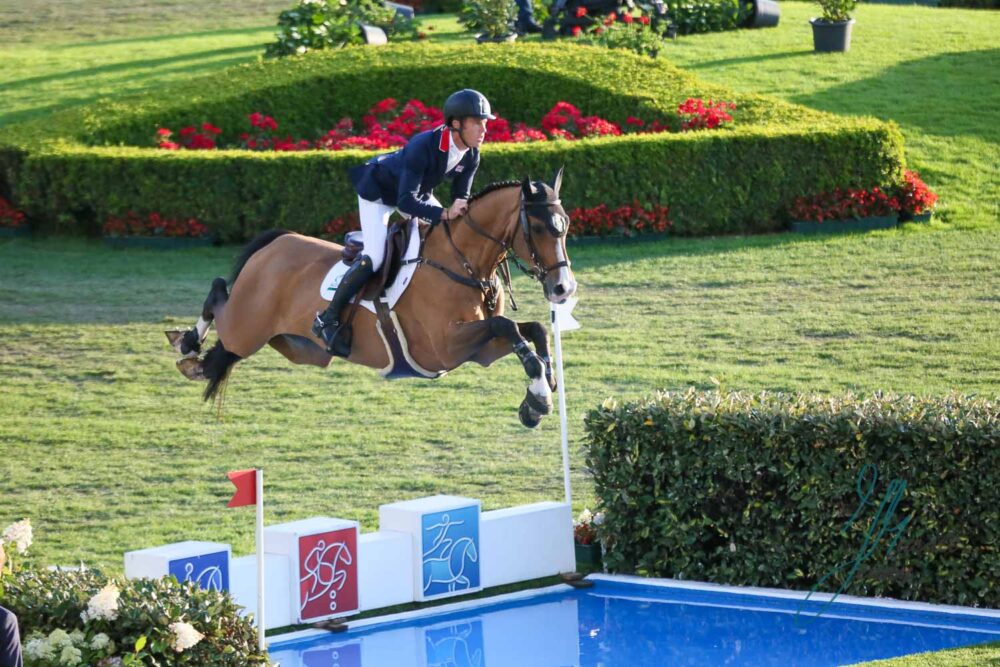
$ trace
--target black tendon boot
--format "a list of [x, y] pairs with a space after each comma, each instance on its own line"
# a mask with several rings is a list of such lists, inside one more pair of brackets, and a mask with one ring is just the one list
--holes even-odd
[[357, 293], [373, 274], [372, 261], [367, 255], [362, 255], [348, 270], [342, 279], [326, 311], [322, 313], [318, 313], [312, 327], [313, 334], [323, 340], [326, 345], [326, 352], [334, 356], [341, 356], [346, 358], [350, 352], [350, 327], [341, 325], [339, 318], [341, 312], [353, 296]]

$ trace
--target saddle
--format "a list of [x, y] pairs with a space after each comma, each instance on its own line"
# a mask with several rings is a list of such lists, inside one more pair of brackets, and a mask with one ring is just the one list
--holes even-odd
[[[374, 300], [389, 286], [393, 283], [401, 267], [402, 260], [410, 241], [410, 218], [391, 224], [387, 232], [384, 259], [381, 267], [363, 287], [361, 293], [362, 298], [368, 300]], [[355, 263], [364, 251], [362, 231], [353, 231], [346, 235], [342, 258], [343, 263], [349, 266]]]

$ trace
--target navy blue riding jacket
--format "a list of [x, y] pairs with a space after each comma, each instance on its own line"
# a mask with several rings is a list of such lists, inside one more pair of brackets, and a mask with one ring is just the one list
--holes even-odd
[[470, 147], [450, 173], [445, 173], [451, 138], [450, 133], [445, 126], [415, 135], [406, 146], [394, 152], [374, 158], [365, 164], [348, 170], [351, 180], [360, 196], [370, 201], [382, 200], [384, 204], [397, 207], [403, 213], [425, 219], [434, 224], [439, 223], [444, 209], [427, 202], [434, 188], [446, 178], [452, 179], [452, 199], [469, 199], [472, 182], [480, 161], [479, 149]]

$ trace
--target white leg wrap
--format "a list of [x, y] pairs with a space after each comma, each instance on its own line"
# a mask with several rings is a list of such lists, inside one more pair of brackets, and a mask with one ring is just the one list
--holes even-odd
[[210, 326], [210, 322], [205, 321], [204, 317], [200, 317], [196, 325], [196, 329], [198, 333], [199, 339], [200, 341], [204, 341], [207, 335]]

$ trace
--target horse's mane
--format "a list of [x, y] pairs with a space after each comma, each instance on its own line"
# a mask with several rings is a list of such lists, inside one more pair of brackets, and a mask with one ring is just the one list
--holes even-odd
[[496, 190], [521, 185], [521, 181], [517, 180], [506, 180], [491, 183], [483, 189], [471, 196], [471, 197], [468, 201], [470, 203], [487, 195]]

